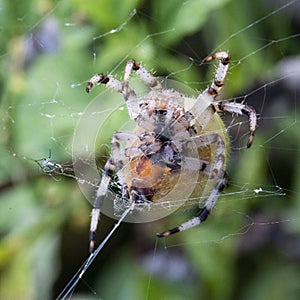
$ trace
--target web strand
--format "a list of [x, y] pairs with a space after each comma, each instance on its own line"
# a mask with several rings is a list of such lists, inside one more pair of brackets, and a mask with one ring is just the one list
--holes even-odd
[[78, 283], [82, 278], [85, 273], [106, 244], [110, 238], [120, 225], [122, 222], [131, 211], [133, 211], [134, 207], [134, 203], [132, 203], [123, 214], [121, 217], [99, 246], [98, 246], [94, 252], [90, 254], [90, 255], [83, 265], [82, 265], [69, 282], [56, 299], [57, 300], [62, 300], [67, 299], [67, 297], [72, 295]]

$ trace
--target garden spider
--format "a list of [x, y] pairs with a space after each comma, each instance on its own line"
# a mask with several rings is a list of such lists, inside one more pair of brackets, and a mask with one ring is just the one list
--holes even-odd
[[[160, 81], [134, 60], [129, 60], [125, 69], [124, 82], [119, 81], [109, 75], [97, 74], [91, 78], [85, 91], [89, 93], [94, 85], [102, 84], [122, 94], [125, 100], [130, 118], [137, 124], [133, 132], [117, 132], [113, 135], [112, 144], [112, 154], [105, 165], [102, 180], [97, 190], [91, 215], [90, 236], [90, 252], [94, 252], [95, 242], [95, 234], [100, 214], [100, 209], [107, 194], [112, 176], [116, 175], [122, 188], [121, 200], [136, 204], [135, 208], [159, 203], [178, 182], [181, 172], [185, 172], [185, 186], [189, 186], [190, 182], [195, 184], [187, 198], [196, 198], [198, 203], [204, 189], [204, 185], [208, 183], [208, 191], [206, 199], [197, 216], [174, 228], [157, 234], [158, 237], [164, 237], [191, 228], [205, 221], [217, 201], [219, 194], [224, 188], [226, 184], [226, 174], [225, 170], [229, 154], [229, 140], [225, 126], [218, 115], [221, 111], [239, 115], [243, 114], [249, 117], [250, 132], [247, 144], [247, 148], [251, 147], [256, 127], [256, 112], [252, 107], [240, 103], [214, 100], [223, 86], [230, 60], [230, 55], [226, 52], [218, 52], [206, 58], [203, 62], [208, 62], [215, 59], [220, 60], [212, 84], [194, 99], [186, 97], [174, 89], [165, 88]], [[149, 89], [145, 96], [138, 97], [135, 91], [129, 87], [129, 79], [133, 70]], [[194, 105], [190, 108], [186, 107], [186, 101], [192, 101]], [[127, 147], [122, 149], [120, 144], [125, 142]], [[190, 174], [197, 175], [190, 181]], [[169, 199], [167, 203], [172, 203], [173, 199]]]

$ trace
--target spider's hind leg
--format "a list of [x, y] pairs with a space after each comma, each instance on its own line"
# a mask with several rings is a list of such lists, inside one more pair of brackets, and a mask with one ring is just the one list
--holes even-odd
[[95, 239], [96, 231], [98, 224], [100, 216], [100, 209], [102, 205], [105, 196], [108, 190], [109, 184], [115, 169], [115, 166], [112, 160], [112, 158], [111, 158], [105, 163], [103, 174], [99, 188], [97, 190], [93, 205], [92, 214], [91, 212], [90, 234], [90, 244], [89, 249], [90, 253], [94, 253], [95, 243]]
[[178, 226], [166, 231], [161, 233], [156, 233], [157, 237], [166, 237], [172, 234], [186, 230], [196, 226], [200, 224], [206, 220], [210, 212], [215, 205], [219, 196], [219, 193], [223, 190], [226, 185], [227, 180], [226, 178], [226, 174], [225, 172], [223, 178], [218, 181], [207, 200], [204, 206], [201, 210], [198, 216], [197, 216]]
[[214, 144], [216, 145], [216, 149], [214, 155], [214, 163], [207, 166], [203, 171], [200, 169], [198, 170], [204, 172], [207, 167], [210, 171], [208, 175], [210, 180], [217, 180], [217, 182], [212, 190], [199, 214], [195, 217], [180, 225], [171, 229], [161, 233], [157, 233], [157, 237], [165, 237], [175, 233], [183, 231], [191, 228], [198, 225], [206, 220], [210, 212], [213, 208], [218, 200], [219, 194], [224, 188], [226, 186], [227, 178], [225, 170], [224, 171], [226, 158], [223, 153], [226, 153], [226, 147], [224, 141], [220, 135], [212, 133], [214, 134], [201, 135], [194, 138], [193, 140], [196, 144], [198, 148]]
[[126, 160], [126, 153], [122, 150], [120, 146], [120, 142], [132, 143], [138, 139], [138, 136], [133, 133], [127, 132], [115, 132], [113, 136], [112, 143], [112, 154], [106, 163], [103, 170], [103, 174], [100, 185], [96, 193], [91, 216], [90, 233], [90, 253], [94, 252], [96, 231], [100, 215], [100, 210], [105, 197], [108, 191], [109, 186], [112, 176], [116, 173], [121, 183], [123, 183], [124, 179], [122, 176], [122, 172], [119, 172], [123, 167]]

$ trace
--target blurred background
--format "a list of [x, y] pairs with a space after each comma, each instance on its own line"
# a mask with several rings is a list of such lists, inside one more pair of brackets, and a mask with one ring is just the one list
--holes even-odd
[[[88, 95], [84, 92], [86, 84], [92, 75], [99, 72], [110, 73], [121, 80], [127, 59], [134, 58], [155, 74], [179, 81], [196, 90], [202, 90], [212, 81], [215, 63], [203, 64], [202, 60], [208, 55], [219, 50], [230, 51], [232, 60], [221, 98], [246, 102], [255, 108], [259, 116], [259, 124], [252, 149], [246, 149], [248, 122], [243, 118], [224, 118], [231, 137], [231, 161], [228, 168], [229, 184], [207, 222], [202, 226], [168, 238], [156, 240], [155, 233], [179, 224], [196, 212], [176, 214], [156, 222], [141, 224], [122, 224], [75, 289], [71, 299], [300, 299], [300, 140], [299, 129], [300, 61], [300, 1], [247, 1], [219, 0], [213, 1], [105, 0], [93, 1], [1, 0], [0, 5], [0, 47], [1, 51], [0, 94], [0, 299], [55, 299], [87, 257], [91, 205], [82, 194], [72, 173], [72, 143], [74, 130], [83, 110], [93, 98], [104, 90], [101, 86]], [[97, 159], [100, 171], [109, 153], [112, 130], [98, 137]], [[100, 220], [99, 242], [105, 237], [116, 221], [104, 216]], [[45, 158], [51, 162], [50, 169], [41, 168]], [[117, 122], [126, 122], [126, 114]]]

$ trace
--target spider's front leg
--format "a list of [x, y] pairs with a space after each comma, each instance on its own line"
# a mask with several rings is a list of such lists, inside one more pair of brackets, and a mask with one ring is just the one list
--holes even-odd
[[128, 82], [124, 81], [124, 83], [122, 83], [118, 80], [109, 75], [105, 75], [101, 73], [95, 75], [90, 79], [86, 88], [86, 92], [89, 93], [94, 86], [102, 84], [122, 94], [126, 102], [130, 118], [133, 120], [140, 114], [140, 107], [139, 105], [137, 96], [135, 92], [128, 86]]
[[248, 149], [252, 144], [257, 122], [256, 112], [252, 107], [245, 104], [235, 103], [231, 103], [226, 101], [216, 102], [215, 103], [213, 99], [218, 95], [224, 84], [224, 80], [227, 73], [230, 60], [230, 55], [226, 52], [218, 52], [206, 58], [203, 62], [208, 62], [214, 59], [218, 59], [220, 62], [218, 67], [213, 81], [211, 85], [203, 94], [210, 95], [211, 100], [213, 100], [211, 105], [213, 112], [227, 111], [227, 112], [236, 114], [240, 115], [244, 114], [248, 116], [250, 123], [250, 133], [249, 138], [247, 144]]
[[230, 60], [230, 56], [228, 52], [218, 52], [204, 59], [204, 62], [208, 62], [212, 60], [217, 59], [219, 60], [219, 65], [217, 69], [215, 74], [214, 79], [211, 85], [207, 90], [207, 93], [212, 96], [215, 97], [218, 95], [222, 88], [224, 84], [224, 82], [228, 69]]
[[209, 104], [213, 103], [223, 87], [229, 66], [230, 60], [230, 56], [228, 52], [219, 52], [205, 58], [203, 62], [210, 62], [211, 60], [218, 59], [219, 63], [213, 80], [210, 86], [208, 87], [198, 96], [194, 105], [190, 110], [193, 115], [197, 117], [201, 118], [201, 125], [204, 129], [209, 122], [213, 117], [215, 112], [210, 109]]
[[[253, 140], [257, 123], [257, 118], [255, 110], [252, 107], [245, 104], [228, 102], [229, 101], [214, 101], [220, 92], [224, 84], [230, 61], [230, 57], [229, 53], [225, 52], [218, 52], [204, 59], [204, 62], [209, 62], [215, 59], [219, 59], [219, 64], [216, 71], [212, 84], [203, 92], [199, 95], [196, 102], [191, 111], [195, 116], [201, 116], [201, 124], [203, 129], [213, 117], [216, 112], [221, 112], [225, 111], [231, 113], [241, 115], [243, 114], [248, 116], [250, 124], [250, 133], [247, 144], [247, 148], [251, 147]], [[206, 103], [210, 103], [210, 106], [206, 107]], [[205, 110], [211, 111], [208, 115]]]
[[245, 104], [237, 103], [238, 102], [218, 101], [220, 102], [215, 102], [211, 104], [211, 107], [214, 112], [227, 112], [238, 115], [245, 115], [249, 118], [250, 132], [247, 144], [247, 148], [251, 147], [253, 140], [257, 123], [257, 118], [256, 111], [252, 107]]
[[128, 61], [126, 66], [125, 69], [124, 79], [124, 83], [128, 85], [130, 75], [133, 70], [143, 81], [149, 88], [154, 89], [160, 90], [163, 88], [162, 87], [158, 79], [149, 72], [140, 64], [135, 61], [135, 60], [132, 59]]

